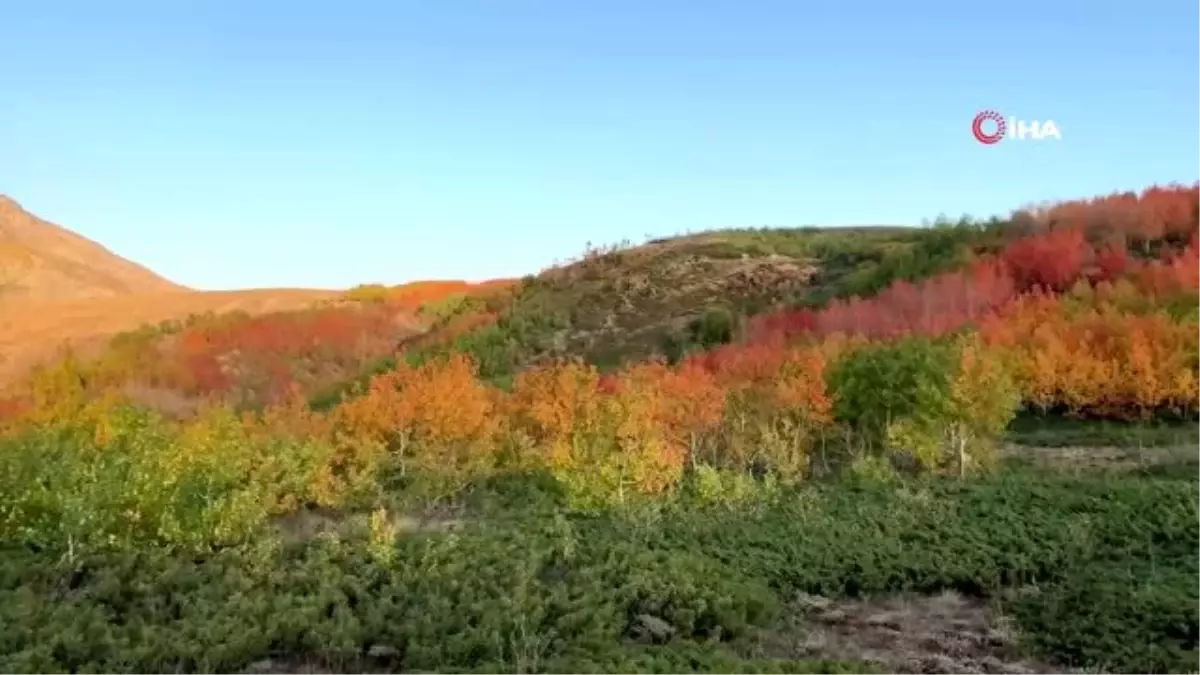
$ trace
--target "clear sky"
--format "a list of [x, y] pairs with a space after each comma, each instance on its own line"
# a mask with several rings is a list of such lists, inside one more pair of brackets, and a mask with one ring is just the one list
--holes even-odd
[[[347, 287], [357, 283], [520, 275], [578, 254], [586, 245], [727, 226], [919, 223], [938, 214], [991, 216], [1031, 202], [1200, 179], [1200, 19], [1196, 0], [1082, 1], [632, 0], [353, 1], [211, 0], [77, 1], [5, 2], [0, 13], [0, 193], [183, 284], [211, 289], [266, 286]], [[1064, 140], [980, 145], [969, 133], [973, 115], [987, 107], [1023, 119], [1056, 121]]]

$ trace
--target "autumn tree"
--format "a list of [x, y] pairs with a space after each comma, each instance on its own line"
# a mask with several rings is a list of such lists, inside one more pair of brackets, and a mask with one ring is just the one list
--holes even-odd
[[1010, 244], [1003, 253], [1003, 258], [1020, 291], [1025, 291], [1038, 287], [1053, 291], [1060, 292], [1069, 288], [1082, 273], [1093, 252], [1081, 229], [1070, 228], [1056, 230], [1043, 234], [1024, 238]]
[[655, 361], [631, 366], [622, 371], [618, 391], [605, 399], [607, 411], [613, 425], [614, 445], [595, 469], [597, 478], [614, 485], [617, 503], [624, 503], [628, 489], [644, 494], [657, 494], [672, 488], [680, 480], [687, 456], [687, 448], [668, 426], [678, 420], [679, 406], [671, 398], [665, 384], [669, 376], [663, 363]]
[[592, 447], [604, 432], [603, 400], [599, 394], [600, 375], [596, 367], [577, 361], [541, 364], [520, 373], [514, 381], [512, 393], [507, 404], [514, 432], [524, 435], [549, 466], [558, 470], [571, 470], [584, 464], [599, 450]]
[[962, 337], [956, 346], [956, 367], [950, 381], [949, 395], [943, 420], [945, 439], [951, 453], [956, 457], [960, 477], [967, 475], [969, 464], [981, 469], [986, 466], [994, 455], [995, 444], [1013, 418], [1020, 405], [1020, 393], [1011, 369], [1011, 355], [996, 349], [989, 349], [975, 334]]
[[340, 424], [350, 436], [383, 444], [388, 450], [390, 462], [403, 477], [414, 470], [426, 475], [444, 477], [453, 486], [461, 486], [473, 475], [494, 465], [501, 420], [497, 413], [498, 393], [476, 377], [476, 366], [468, 356], [457, 354], [416, 366], [401, 362], [395, 370], [373, 378], [366, 395], [343, 404], [336, 412]]
[[690, 362], [675, 368], [669, 368], [660, 363], [649, 364], [645, 377], [652, 380], [662, 403], [659, 420], [666, 434], [668, 443], [684, 452], [693, 465], [712, 452], [715, 433], [722, 421], [727, 403], [726, 391], [718, 383], [715, 377], [697, 362]]
[[[1197, 408], [1196, 379], [1200, 349], [1196, 319], [1178, 321], [1159, 311], [1144, 311], [1146, 306], [1133, 287], [1119, 284], [1089, 295], [1068, 298], [1043, 295], [1025, 298], [982, 323], [980, 334], [987, 343], [1011, 349], [1015, 357], [1015, 370], [1025, 404], [1043, 412], [1063, 411], [1071, 415], [1143, 420], [1163, 411], [1178, 415], [1191, 415]], [[1131, 313], [1135, 300], [1143, 311]]]
[[677, 483], [687, 457], [719, 419], [723, 400], [710, 375], [697, 367], [676, 371], [657, 361], [631, 365], [603, 384], [596, 368], [575, 360], [541, 365], [519, 374], [510, 399], [513, 428], [528, 438], [581, 507], [624, 502], [631, 495], [660, 493]]
[[762, 447], [767, 465], [786, 481], [794, 481], [808, 474], [813, 448], [823, 440], [822, 435], [833, 421], [832, 406], [825, 383], [827, 357], [824, 351], [816, 347], [802, 347], [789, 350], [776, 378], [766, 389], [767, 419], [763, 429]]

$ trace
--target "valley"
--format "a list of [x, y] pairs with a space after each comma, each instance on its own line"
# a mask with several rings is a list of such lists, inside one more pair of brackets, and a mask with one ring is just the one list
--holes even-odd
[[10, 672], [1195, 672], [1200, 665], [1197, 457], [1200, 380], [1200, 184], [1159, 186], [923, 227], [730, 229], [587, 250], [575, 260], [517, 279], [370, 284], [344, 290], [191, 291], [88, 245], [68, 258], [48, 254], [68, 236], [4, 199], [0, 225], [9, 243], [0, 315], [0, 667]]

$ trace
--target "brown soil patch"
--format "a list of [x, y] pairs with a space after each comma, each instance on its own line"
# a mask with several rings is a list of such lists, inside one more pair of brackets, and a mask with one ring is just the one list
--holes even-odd
[[1140, 448], [1136, 447], [1091, 446], [1037, 447], [1009, 445], [1002, 448], [1002, 456], [1030, 462], [1038, 466], [1060, 472], [1092, 472], [1096, 471], [1127, 472], [1159, 465], [1178, 463], [1197, 459], [1198, 449], [1195, 444]]
[[398, 667], [402, 651], [389, 645], [372, 645], [363, 657], [338, 664], [324, 664], [314, 658], [297, 658], [283, 655], [262, 659], [249, 664], [243, 672], [247, 675], [282, 675], [287, 674], [316, 675], [320, 674], [331, 675], [339, 673], [390, 673], [401, 672]]
[[1037, 673], [1071, 672], [1021, 657], [1012, 626], [983, 601], [951, 592], [930, 596], [906, 594], [864, 600], [834, 600], [817, 596], [800, 595], [796, 600], [789, 624], [783, 629], [763, 636], [761, 646], [768, 655], [777, 658], [832, 658], [861, 660], [877, 664], [887, 672], [906, 673]]
[[[275, 518], [273, 524], [275, 531], [285, 544], [303, 543], [327, 535], [345, 536], [357, 530], [364, 531], [369, 528], [370, 513], [344, 512], [320, 508], [302, 509], [302, 510]], [[387, 520], [397, 536], [422, 532], [442, 532], [455, 530], [464, 526], [465, 521], [455, 514], [435, 511], [415, 514], [389, 513]]]

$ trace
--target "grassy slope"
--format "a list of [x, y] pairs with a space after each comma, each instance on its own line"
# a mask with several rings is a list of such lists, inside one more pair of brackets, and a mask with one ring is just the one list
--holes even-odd
[[[481, 376], [503, 386], [521, 368], [542, 359], [579, 357], [606, 370], [627, 361], [694, 348], [698, 340], [688, 325], [715, 309], [737, 320], [778, 307], [821, 304], [835, 297], [872, 294], [897, 279], [918, 279], [960, 264], [971, 253], [994, 249], [999, 236], [993, 225], [962, 223], [930, 227], [869, 227], [765, 229], [732, 229], [651, 241], [644, 245], [589, 252], [581, 260], [525, 278], [495, 324], [472, 331], [436, 348], [409, 350], [408, 359], [417, 360], [452, 349], [472, 354], [480, 364]], [[395, 359], [384, 359], [357, 380], [315, 394], [313, 405], [324, 408], [366, 381], [371, 374], [390, 368]], [[437, 328], [424, 338], [437, 338]]]
[[661, 351], [667, 338], [685, 336], [688, 323], [710, 309], [722, 309], [736, 316], [746, 316], [782, 306], [820, 303], [832, 297], [874, 293], [897, 277], [916, 278], [956, 264], [974, 244], [974, 228], [938, 229], [891, 227], [809, 228], [717, 231], [651, 242], [644, 246], [589, 255], [576, 264], [542, 273], [518, 298], [510, 315], [516, 323], [539, 317], [555, 317], [552, 339], [535, 346], [533, 357], [546, 353], [580, 356], [599, 365], [612, 365], [628, 359], [642, 358]]

